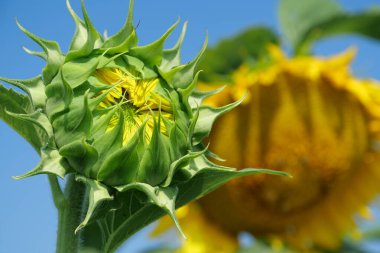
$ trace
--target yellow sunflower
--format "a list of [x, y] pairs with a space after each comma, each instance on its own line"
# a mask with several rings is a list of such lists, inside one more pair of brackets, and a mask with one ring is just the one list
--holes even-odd
[[[294, 178], [281, 178], [261, 175], [234, 180], [198, 201], [196, 208], [187, 207], [187, 215], [182, 216], [185, 233], [190, 237], [178, 252], [233, 252], [237, 248], [236, 237], [240, 231], [249, 231], [256, 237], [284, 243], [300, 251], [307, 251], [313, 249], [339, 249], [343, 235], [357, 232], [354, 218], [358, 213], [365, 217], [371, 216], [367, 205], [380, 191], [380, 154], [379, 150], [380, 130], [380, 85], [372, 80], [359, 80], [350, 73], [349, 65], [354, 55], [354, 50], [326, 59], [308, 56], [289, 59], [277, 48], [271, 46], [270, 50], [274, 63], [268, 68], [252, 71], [246, 66], [241, 66], [233, 75], [233, 82], [229, 84], [207, 84], [200, 88], [228, 85], [223, 92], [206, 101], [206, 103], [219, 106], [227, 104], [240, 98], [245, 92], [249, 94], [242, 105], [220, 118], [215, 125], [210, 138], [210, 149], [225, 159], [224, 165], [240, 168], [252, 167], [274, 169], [289, 172]], [[225, 250], [216, 250], [211, 233], [208, 233], [207, 226], [217, 231], [219, 237], [224, 236], [229, 239]], [[195, 244], [204, 250], [191, 251]], [[218, 247], [222, 246], [224, 240], [218, 240]], [[162, 231], [163, 222], [155, 232]], [[194, 208], [197, 214], [190, 214]]]

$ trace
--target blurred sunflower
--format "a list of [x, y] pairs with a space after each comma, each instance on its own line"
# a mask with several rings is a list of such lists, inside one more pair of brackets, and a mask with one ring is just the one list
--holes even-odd
[[[199, 253], [214, 252], [233, 252], [238, 248], [237, 235], [243, 231], [250, 231], [255, 237], [269, 240], [275, 245], [285, 244], [300, 251], [306, 251], [314, 249], [339, 249], [344, 234], [359, 235], [354, 219], [357, 214], [369, 219], [371, 215], [368, 204], [380, 191], [380, 154], [379, 150], [380, 130], [380, 85], [372, 80], [359, 80], [350, 73], [349, 65], [355, 54], [354, 49], [328, 59], [307, 56], [289, 59], [275, 46], [269, 48], [272, 64], [268, 67], [256, 70], [252, 70], [244, 64], [234, 72], [231, 83], [202, 84], [200, 89], [213, 89], [217, 86], [228, 85], [223, 91], [204, 102], [216, 106], [228, 104], [240, 98], [244, 93], [249, 94], [241, 106], [218, 119], [210, 136], [211, 150], [227, 160], [222, 164], [239, 168], [250, 167], [274, 169], [289, 172], [294, 178], [275, 178], [262, 175], [234, 180], [197, 202], [179, 211], [185, 233], [191, 236], [178, 251]], [[154, 233], [159, 233], [166, 229], [165, 222], [161, 222]]]

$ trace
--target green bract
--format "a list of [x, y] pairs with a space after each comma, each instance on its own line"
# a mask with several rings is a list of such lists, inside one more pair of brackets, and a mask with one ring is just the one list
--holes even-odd
[[[174, 24], [162, 37], [150, 44], [139, 47], [135, 29], [132, 24], [132, 0], [127, 21], [120, 31], [110, 38], [104, 38], [95, 30], [82, 4], [84, 21], [80, 19], [67, 1], [68, 8], [76, 24], [76, 30], [68, 53], [62, 53], [57, 43], [40, 38], [18, 25], [23, 32], [42, 47], [43, 52], [26, 51], [47, 60], [41, 76], [27, 80], [1, 79], [23, 90], [26, 94], [19, 94], [0, 85], [0, 117], [28, 140], [41, 155], [41, 161], [33, 170], [16, 178], [22, 178], [40, 174], [51, 174], [63, 178], [68, 174], [74, 173], [77, 180], [86, 184], [87, 212], [77, 231], [93, 220], [105, 219], [111, 213], [125, 218], [119, 222], [115, 233], [129, 234], [163, 214], [152, 209], [154, 215], [142, 219], [139, 215], [147, 211], [152, 204], [167, 213], [175, 220], [174, 208], [203, 195], [230, 179], [242, 175], [256, 173], [263, 170], [252, 170], [237, 171], [216, 165], [207, 160], [206, 155], [212, 155], [202, 143], [203, 138], [207, 137], [214, 121], [219, 115], [230, 110], [240, 102], [220, 108], [201, 106], [202, 100], [213, 93], [193, 92], [198, 75], [193, 71], [206, 45], [194, 60], [184, 65], [180, 65], [180, 48], [186, 28], [186, 23], [176, 45], [170, 50], [163, 50], [165, 41], [178, 23]], [[123, 240], [114, 235], [106, 247], [111, 249]], [[136, 199], [127, 192], [139, 192]], [[132, 210], [126, 211], [132, 205]]]

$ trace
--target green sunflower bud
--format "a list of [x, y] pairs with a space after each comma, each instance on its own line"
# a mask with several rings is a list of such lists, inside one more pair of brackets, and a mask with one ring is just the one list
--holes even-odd
[[[40, 153], [41, 161], [33, 170], [17, 178], [22, 178], [40, 174], [51, 174], [63, 178], [68, 174], [74, 173], [77, 180], [86, 184], [88, 197], [87, 212], [77, 231], [87, 225], [90, 221], [103, 218], [111, 211], [127, 208], [125, 201], [126, 192], [133, 191], [142, 192], [145, 197], [141, 201], [141, 206], [155, 205], [170, 215], [177, 224], [174, 212], [174, 208], [205, 194], [228, 180], [241, 175], [264, 172], [252, 169], [238, 172], [225, 167], [218, 166], [207, 160], [206, 155], [212, 155], [201, 142], [209, 134], [214, 120], [220, 115], [234, 108], [241, 101], [219, 108], [201, 106], [202, 100], [213, 93], [193, 92], [199, 73], [194, 73], [195, 67], [207, 44], [192, 62], [180, 65], [180, 49], [186, 28], [186, 22], [177, 44], [172, 49], [164, 50], [164, 42], [179, 22], [177, 22], [159, 39], [148, 45], [139, 46], [132, 20], [133, 1], [131, 1], [129, 15], [122, 29], [111, 38], [104, 38], [94, 28], [82, 3], [84, 21], [80, 19], [67, 1], [68, 8], [76, 24], [76, 30], [68, 53], [62, 53], [57, 43], [40, 38], [19, 25], [23, 32], [42, 47], [43, 53], [26, 51], [47, 60], [41, 76], [28, 80], [0, 79], [22, 89], [27, 95], [17, 94], [1, 86], [1, 106], [6, 109], [0, 110], [0, 116], [24, 136]], [[23, 99], [23, 103], [15, 107], [12, 102]], [[31, 127], [29, 132], [24, 131], [25, 126]], [[146, 225], [147, 220], [135, 227]]]

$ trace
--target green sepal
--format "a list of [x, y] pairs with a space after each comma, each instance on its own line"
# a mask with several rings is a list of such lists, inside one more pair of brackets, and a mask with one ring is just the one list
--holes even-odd
[[192, 120], [191, 118], [190, 123], [187, 137], [187, 141], [188, 143], [192, 143], [192, 141], [195, 129], [200, 113], [200, 107], [198, 107], [194, 110]]
[[205, 156], [213, 159], [214, 160], [222, 162], [224, 162], [227, 160], [225, 159], [224, 159], [219, 156], [213, 152], [209, 150], [208, 149], [205, 153]]
[[175, 205], [176, 199], [178, 192], [178, 187], [152, 187], [151, 185], [142, 183], [132, 183], [124, 186], [116, 187], [117, 191], [123, 192], [134, 189], [145, 193], [147, 197], [149, 202], [161, 208], [164, 212], [170, 216], [174, 223], [181, 236], [186, 239], [185, 235], [181, 228], [175, 213]]
[[84, 58], [78, 58], [71, 61], [65, 63], [62, 67], [62, 76], [65, 80], [70, 86], [73, 89], [77, 87], [86, 81], [87, 81], [89, 77], [93, 74], [97, 67], [99, 63], [99, 61], [97, 57], [88, 57]]
[[184, 65], [184, 67], [174, 74], [169, 81], [170, 84], [175, 88], [179, 88], [186, 89], [193, 81], [194, 77], [195, 69], [198, 63], [205, 51], [207, 47], [208, 41], [208, 36], [206, 36], [206, 38], [202, 47], [200, 51], [193, 61], [189, 63]]
[[191, 113], [192, 113], [193, 109], [190, 103], [190, 100], [189, 100], [191, 96], [194, 91], [194, 89], [196, 86], [197, 85], [199, 76], [202, 71], [200, 69], [195, 75], [192, 81], [193, 82], [189, 84], [189, 86], [183, 89], [179, 88], [178, 91], [181, 95], [182, 97], [182, 101], [184, 101], [184, 105], [185, 105], [188, 112]]
[[172, 183], [173, 177], [179, 166], [182, 166], [187, 163], [191, 160], [196, 158], [202, 155], [207, 151], [208, 147], [208, 145], [206, 148], [200, 151], [194, 152], [192, 152], [192, 151], [178, 159], [170, 164], [170, 168], [168, 174], [168, 175], [165, 181], [162, 185], [162, 187], [167, 187]]
[[55, 131], [55, 137], [57, 145], [61, 147], [75, 140], [80, 140], [83, 138], [90, 139], [91, 135], [91, 129], [93, 124], [93, 120], [92, 111], [89, 104], [89, 93], [87, 90], [83, 96], [73, 98], [72, 102], [69, 106], [69, 108], [62, 113], [58, 114], [53, 120], [52, 124]]
[[228, 112], [239, 105], [243, 101], [245, 97], [242, 97], [242, 98], [238, 100], [233, 103], [220, 107], [216, 108], [208, 106], [204, 106], [200, 107], [199, 112], [199, 117], [196, 123], [195, 127], [192, 141], [194, 146], [200, 143], [204, 138], [208, 136], [216, 119], [223, 114]]
[[[101, 163], [105, 160], [108, 155], [113, 153], [121, 148], [123, 144], [124, 126], [125, 124], [124, 113], [120, 107], [115, 107], [115, 109], [106, 114], [102, 116], [101, 120], [102, 122], [98, 121], [99, 126], [103, 126], [103, 129], [99, 131], [99, 136], [94, 137], [94, 141], [93, 145], [99, 153], [99, 162]], [[117, 123], [111, 130], [107, 131], [107, 128], [111, 119], [116, 116], [116, 109], [118, 112], [118, 116]]]
[[127, 55], [123, 55], [122, 57], [125, 62], [130, 69], [131, 70], [136, 72], [140, 74], [142, 79], [152, 79], [157, 77], [158, 76], [156, 72], [150, 68], [147, 67], [143, 61], [135, 57], [134, 57]]
[[39, 57], [46, 61], [48, 58], [47, 54], [45, 52], [41, 52], [33, 51], [29, 49], [24, 46], [22, 47], [25, 52], [31, 55]]
[[143, 68], [144, 70], [145, 65], [143, 61], [135, 57], [127, 55], [123, 55], [122, 59], [124, 60], [127, 65], [131, 70], [141, 74], [143, 73]]
[[107, 53], [110, 54], [120, 53], [123, 52], [128, 51], [128, 49], [137, 45], [137, 38], [134, 27], [133, 26], [133, 18], [134, 0], [130, 0], [129, 9], [128, 15], [126, 21], [120, 31], [115, 34], [105, 41], [102, 47], [107, 49]]
[[72, 41], [70, 45], [70, 51], [75, 51], [80, 49], [86, 44], [87, 38], [87, 31], [86, 26], [84, 23], [78, 16], [72, 8], [69, 0], [66, 0], [67, 9], [68, 9], [75, 23], [76, 28]]
[[132, 30], [132, 32], [128, 38], [120, 45], [119, 46], [107, 49], [105, 50], [106, 54], [111, 55], [121, 53], [125, 53], [129, 51], [129, 49], [137, 46], [138, 41], [137, 37], [136, 32], [135, 30]]
[[166, 121], [163, 117], [163, 122], [164, 122], [168, 130], [169, 128], [170, 130], [169, 134], [169, 138], [171, 145], [171, 149], [172, 157], [180, 157], [185, 154], [187, 153], [190, 148], [187, 141], [187, 133], [186, 129], [188, 129], [180, 123], [178, 122], [175, 123], [174, 126], [168, 126], [168, 123], [165, 123]]
[[165, 42], [167, 38], [172, 32], [178, 24], [180, 20], [177, 20], [174, 25], [173, 25], [166, 31], [162, 37], [150, 44], [144, 46], [140, 46], [136, 47], [130, 49], [130, 55], [138, 58], [144, 62], [147, 66], [151, 67], [158, 66], [161, 64], [162, 60], [162, 53]]
[[88, 177], [92, 178], [96, 178], [96, 172], [92, 170], [94, 166], [97, 161], [99, 156], [97, 150], [84, 139], [78, 140], [67, 144], [60, 148], [59, 152], [61, 156], [67, 158], [70, 165], [80, 173]]
[[55, 175], [63, 179], [66, 174], [70, 172], [67, 165], [65, 160], [64, 159], [59, 153], [57, 150], [53, 149], [42, 149], [41, 152], [41, 159], [38, 165], [32, 170], [22, 175], [12, 177], [15, 179], [21, 179], [33, 176], [40, 174], [50, 174]]
[[100, 115], [95, 114], [94, 112], [92, 135], [93, 133], [92, 138], [96, 139], [99, 138], [105, 134], [107, 129], [108, 129], [108, 125], [110, 121], [115, 115], [115, 114], [119, 108], [117, 107], [113, 107], [102, 110]]
[[76, 174], [75, 180], [86, 184], [89, 190], [88, 191], [88, 206], [87, 211], [85, 217], [78, 227], [75, 229], [75, 233], [76, 233], [87, 225], [96, 210], [103, 202], [107, 201], [111, 201], [113, 198], [109, 193], [109, 192], [106, 186], [95, 180], [90, 179], [83, 176], [77, 175]]
[[67, 111], [73, 99], [73, 90], [62, 77], [63, 76], [59, 74], [53, 79], [52, 83], [47, 86], [45, 92], [47, 97], [46, 106], [46, 112], [51, 121], [54, 121], [56, 117]]
[[74, 107], [69, 113], [72, 112], [73, 119], [68, 119], [66, 123], [67, 130], [73, 132], [81, 132], [85, 133], [85, 135], [89, 137], [93, 121], [92, 111], [89, 105], [89, 93], [87, 90], [83, 98], [83, 106]]
[[[87, 36], [86, 41], [82, 46], [76, 50], [70, 50], [67, 55], [64, 62], [68, 62], [78, 58], [86, 57], [86, 56], [90, 55], [96, 46], [96, 45], [100, 39], [99, 33], [97, 32], [89, 18], [86, 10], [84, 6], [84, 0], [82, 0], [82, 11], [86, 27]], [[74, 17], [74, 21], [76, 20]]]
[[170, 155], [166, 152], [169, 148], [169, 140], [160, 133], [158, 121], [154, 126], [152, 136], [149, 144], [145, 139], [145, 123], [132, 138], [127, 145], [108, 156], [99, 170], [98, 176], [98, 180], [106, 182], [109, 185], [124, 185], [131, 182], [139, 182], [148, 183], [152, 185], [156, 185], [162, 182], [165, 178], [170, 165]]
[[33, 34], [27, 30], [17, 22], [18, 27], [25, 33], [25, 34], [42, 47], [47, 56], [47, 63], [42, 72], [43, 74], [43, 80], [45, 84], [47, 84], [51, 82], [51, 81], [58, 72], [63, 60], [62, 54], [59, 46], [57, 42], [53, 41], [49, 41], [41, 38]]
[[146, 122], [139, 129], [129, 142], [119, 150], [111, 154], [110, 153], [99, 169], [97, 177], [97, 180], [103, 182], [108, 185], [116, 186], [120, 185], [124, 185], [131, 182], [139, 182], [141, 178], [139, 173], [140, 169], [141, 159], [146, 148], [146, 144], [144, 138], [144, 131]]
[[150, 142], [143, 154], [140, 162], [141, 162], [139, 173], [140, 177], [146, 182], [151, 185], [158, 185], [167, 177], [170, 166], [171, 156], [169, 152], [170, 146], [170, 142], [168, 137], [164, 135], [160, 132], [161, 118], [161, 114], [156, 122], [154, 119], [154, 124], [153, 131]]
[[44, 84], [42, 78], [41, 80], [41, 76], [39, 76], [29, 79], [22, 80], [5, 78], [0, 76], [0, 80], [6, 82], [15, 86], [19, 88], [28, 94], [35, 108], [44, 108], [46, 103], [45, 85]]
[[225, 86], [209, 91], [193, 91], [189, 98], [189, 103], [191, 107], [191, 108], [195, 109], [201, 105], [205, 99], [220, 92], [224, 90]]
[[[113, 57], [106, 56], [106, 54], [104, 53], [100, 56], [98, 58], [99, 60], [98, 67], [96, 68], [100, 69], [105, 67], [112, 68], [116, 68], [121, 66], [117, 65], [118, 58], [122, 56], [122, 55], [127, 52], [123, 52], [118, 54], [111, 56]], [[94, 77], [92, 78], [97, 78], [95, 77]]]
[[165, 50], [163, 50], [162, 60], [161, 64], [159, 68], [162, 72], [166, 72], [171, 70], [174, 67], [181, 65], [180, 49], [184, 39], [187, 27], [188, 22], [186, 21], [183, 26], [182, 31], [177, 42], [173, 48]]

